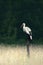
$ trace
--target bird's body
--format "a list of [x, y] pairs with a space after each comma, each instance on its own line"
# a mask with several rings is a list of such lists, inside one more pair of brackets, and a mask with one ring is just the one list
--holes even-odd
[[29, 27], [25, 27], [24, 25], [23, 30], [25, 32], [27, 32], [25, 33], [29, 35], [31, 33], [28, 33], [32, 31], [31, 30]]

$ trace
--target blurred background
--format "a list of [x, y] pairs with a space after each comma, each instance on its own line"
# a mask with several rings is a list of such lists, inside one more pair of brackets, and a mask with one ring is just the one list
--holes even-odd
[[27, 26], [29, 26], [32, 30], [33, 35], [33, 39], [32, 44], [43, 44], [43, 0], [0, 0], [0, 45], [1, 43], [8, 44], [25, 44], [26, 40], [26, 36], [25, 35], [20, 27], [23, 22], [25, 22]]

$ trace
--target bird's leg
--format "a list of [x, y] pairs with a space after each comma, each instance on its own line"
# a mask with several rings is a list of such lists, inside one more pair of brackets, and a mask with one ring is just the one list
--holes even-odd
[[30, 54], [29, 49], [29, 41], [27, 41], [27, 54], [29, 55]]

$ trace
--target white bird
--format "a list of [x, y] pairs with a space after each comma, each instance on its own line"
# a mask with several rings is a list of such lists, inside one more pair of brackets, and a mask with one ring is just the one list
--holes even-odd
[[27, 24], [24, 23], [20, 26], [22, 27], [23, 25], [23, 31], [30, 36], [31, 41], [32, 39], [32, 32], [30, 28], [25, 25]]

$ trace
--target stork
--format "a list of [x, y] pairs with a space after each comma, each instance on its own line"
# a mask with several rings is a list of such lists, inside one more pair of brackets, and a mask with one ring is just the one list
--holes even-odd
[[32, 39], [32, 32], [31, 28], [27, 27], [25, 23], [24, 23], [20, 26], [23, 27], [23, 32], [25, 32], [27, 36], [27, 41], [28, 39], [27, 44], [27, 51], [29, 55], [29, 48], [30, 42]]
[[21, 26], [22, 27], [23, 25], [23, 31], [28, 35], [29, 35], [31, 41], [32, 39], [32, 31], [29, 27], [28, 28], [24, 22]]

